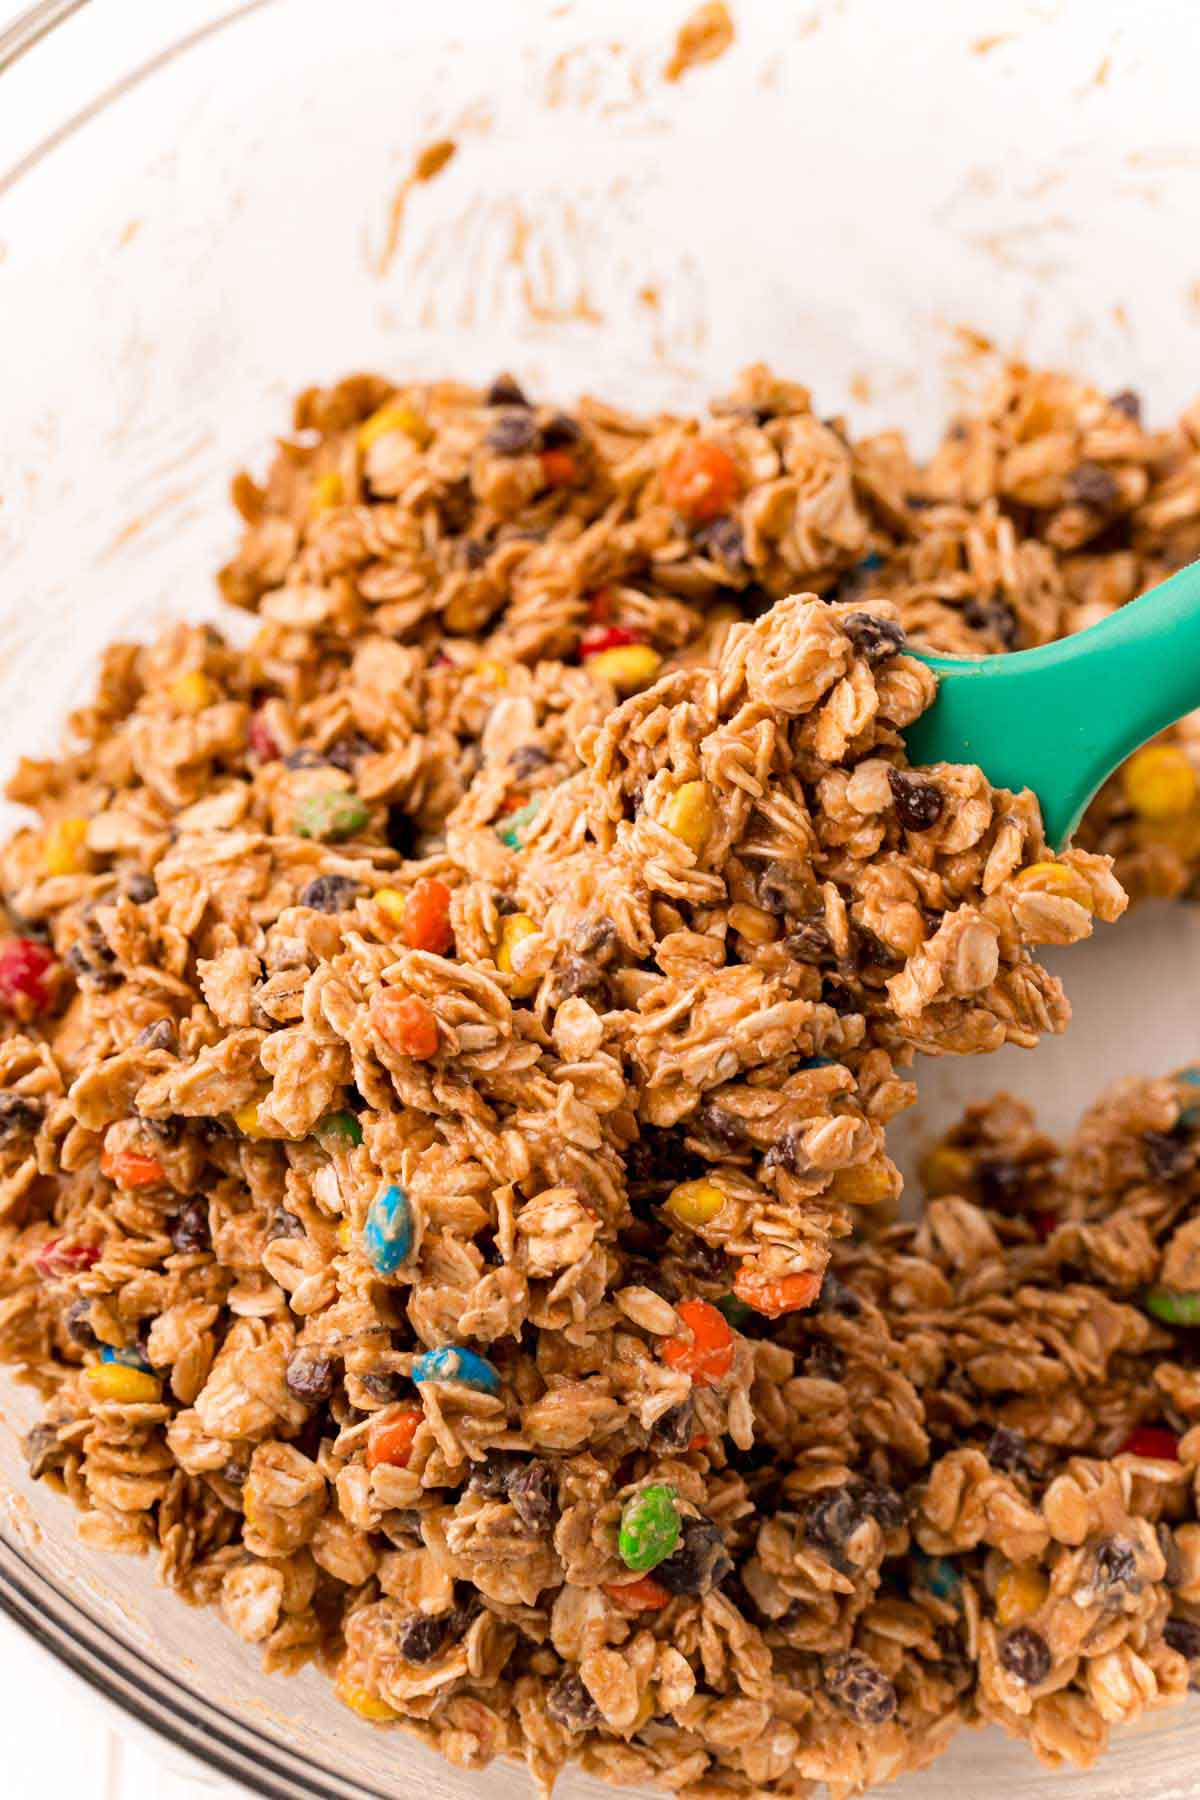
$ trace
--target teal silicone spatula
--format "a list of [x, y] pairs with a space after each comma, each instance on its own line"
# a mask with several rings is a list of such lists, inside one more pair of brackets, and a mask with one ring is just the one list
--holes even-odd
[[970, 659], [911, 651], [939, 675], [937, 700], [905, 734], [910, 762], [919, 765], [946, 762], [977, 764], [996, 787], [1032, 789], [1040, 801], [1048, 844], [1057, 849], [1069, 839], [1087, 805], [1102, 783], [1134, 749], [1200, 704], [1200, 563], [1194, 563], [1095, 625], [1052, 644], [1021, 652]]

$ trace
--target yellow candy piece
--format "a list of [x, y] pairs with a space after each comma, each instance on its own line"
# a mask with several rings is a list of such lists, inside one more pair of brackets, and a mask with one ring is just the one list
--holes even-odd
[[500, 688], [507, 686], [508, 680], [508, 672], [502, 663], [492, 659], [483, 659], [475, 664], [474, 672], [489, 685]]
[[388, 1722], [396, 1720], [399, 1716], [387, 1703], [376, 1697], [360, 1684], [339, 1675], [334, 1689], [343, 1703], [361, 1718], [374, 1722]]
[[336, 470], [328, 470], [317, 477], [311, 493], [309, 507], [310, 513], [314, 515], [337, 507], [343, 503], [345, 498], [344, 484], [341, 476]]
[[1175, 818], [1187, 813], [1196, 802], [1198, 794], [1197, 775], [1186, 754], [1175, 745], [1149, 745], [1135, 753], [1122, 770], [1122, 781], [1127, 800], [1141, 818], [1152, 821]]
[[693, 1227], [704, 1225], [716, 1216], [724, 1206], [727, 1197], [715, 1184], [702, 1177], [677, 1185], [671, 1192], [665, 1204], [665, 1210], [681, 1223]]
[[123, 1404], [156, 1403], [161, 1399], [161, 1382], [150, 1373], [120, 1363], [96, 1363], [85, 1370], [85, 1379], [94, 1397], [99, 1401]]
[[43, 840], [42, 856], [44, 873], [48, 876], [68, 875], [79, 872], [86, 867], [86, 842], [88, 822], [84, 817], [71, 816], [58, 819], [47, 831]]
[[353, 1228], [349, 1220], [344, 1220], [337, 1228], [337, 1240], [343, 1250], [349, 1250], [352, 1246], [354, 1239]]
[[[500, 941], [496, 957], [497, 967], [505, 974], [514, 975], [513, 950], [523, 941], [538, 931], [535, 921], [527, 915], [518, 913], [507, 917], [503, 920]], [[538, 985], [540, 977], [536, 975], [515, 976], [510, 986], [511, 993], [517, 997], [524, 997], [532, 993]]]
[[653, 680], [661, 664], [662, 656], [648, 645], [636, 644], [616, 647], [600, 652], [589, 658], [584, 666], [590, 673], [611, 683], [620, 693], [628, 694], [645, 687]]
[[685, 783], [671, 795], [664, 809], [661, 821], [670, 832], [698, 854], [703, 848], [715, 824], [715, 809], [709, 789], [705, 783], [697, 780]]
[[1069, 865], [1050, 861], [1041, 861], [1024, 868], [1014, 879], [1014, 885], [1021, 890], [1071, 899], [1090, 913], [1094, 911], [1090, 887], [1082, 875]]
[[407, 902], [407, 896], [399, 890], [391, 888], [383, 888], [376, 891], [374, 898], [377, 906], [384, 917], [390, 924], [398, 926], [402, 923]]
[[886, 1162], [879, 1160], [864, 1164], [850, 1166], [837, 1171], [830, 1188], [831, 1197], [841, 1202], [865, 1206], [878, 1204], [891, 1198], [894, 1191], [893, 1174]]
[[168, 692], [170, 699], [179, 710], [190, 713], [197, 713], [214, 703], [217, 697], [217, 692], [213, 684], [202, 671], [192, 670], [180, 676], [169, 685]]
[[389, 402], [380, 408], [359, 427], [357, 438], [359, 449], [365, 453], [382, 437], [394, 432], [401, 432], [422, 449], [431, 441], [432, 431], [426, 419], [412, 406], [403, 402]]
[[1044, 1602], [1049, 1591], [1048, 1579], [1042, 1570], [1035, 1565], [1025, 1564], [1007, 1568], [997, 1580], [995, 1609], [997, 1622], [1006, 1628], [1035, 1614]]
[[259, 1102], [251, 1101], [244, 1104], [233, 1113], [232, 1117], [240, 1132], [245, 1136], [252, 1139], [265, 1138], [268, 1134], [259, 1121]]
[[972, 1189], [974, 1178], [974, 1165], [970, 1155], [953, 1145], [937, 1145], [920, 1160], [918, 1172], [927, 1197], [935, 1198], [950, 1194], [967, 1195]]

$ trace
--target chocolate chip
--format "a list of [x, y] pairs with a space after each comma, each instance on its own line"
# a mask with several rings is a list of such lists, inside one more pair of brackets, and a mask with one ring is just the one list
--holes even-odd
[[1004, 1213], [1014, 1213], [1021, 1210], [1026, 1196], [1027, 1170], [1024, 1166], [1009, 1159], [998, 1158], [981, 1161], [976, 1171], [981, 1199], [986, 1207]]
[[1123, 389], [1110, 396], [1109, 404], [1134, 422], [1140, 425], [1142, 416], [1142, 402], [1138, 393], [1131, 389]]
[[290, 1356], [285, 1373], [285, 1385], [294, 1398], [314, 1405], [327, 1400], [332, 1396], [335, 1383], [333, 1362], [331, 1358], [303, 1349], [298, 1349]]
[[859, 1725], [877, 1726], [891, 1718], [896, 1710], [898, 1702], [895, 1686], [879, 1666], [861, 1653], [853, 1650], [823, 1660], [822, 1677], [824, 1688], [829, 1697]]
[[540, 435], [536, 420], [529, 410], [503, 411], [488, 429], [485, 441], [488, 448], [499, 456], [514, 457], [530, 452], [538, 446]]
[[998, 1654], [1001, 1666], [1026, 1686], [1037, 1686], [1048, 1677], [1052, 1664], [1051, 1652], [1048, 1645], [1039, 1632], [1028, 1626], [1018, 1626], [1004, 1636], [1000, 1642]]
[[525, 781], [531, 774], [551, 763], [551, 756], [538, 744], [527, 744], [519, 747], [511, 753], [508, 760], [517, 781]]
[[72, 1303], [64, 1317], [64, 1325], [67, 1335], [71, 1341], [81, 1348], [88, 1349], [94, 1348], [99, 1341], [90, 1323], [91, 1299], [81, 1299]]
[[1011, 606], [1000, 598], [985, 601], [970, 599], [963, 608], [963, 618], [975, 630], [993, 632], [1007, 650], [1015, 650], [1019, 642], [1019, 628], [1016, 616]]
[[839, 616], [839, 623], [855, 649], [863, 656], [870, 666], [874, 666], [905, 650], [908, 641], [901, 626], [893, 621], [865, 612], [855, 611]]
[[1163, 1633], [1164, 1639], [1168, 1646], [1191, 1661], [1200, 1660], [1200, 1625], [1188, 1619], [1173, 1617], [1167, 1620]]
[[726, 515], [700, 527], [693, 535], [693, 542], [697, 550], [735, 574], [749, 573], [750, 565], [746, 555], [744, 534], [738, 519]]
[[1121, 496], [1120, 485], [1108, 469], [1094, 461], [1084, 460], [1066, 478], [1066, 492], [1071, 499], [1103, 511], [1109, 510], [1117, 504]]
[[177, 1039], [174, 1021], [166, 1018], [161, 1018], [141, 1029], [134, 1040], [134, 1046], [142, 1049], [173, 1051], [176, 1046]]
[[541, 447], [547, 449], [562, 448], [575, 445], [583, 439], [584, 434], [582, 429], [576, 421], [564, 413], [556, 412], [541, 429]]
[[535, 1458], [512, 1472], [506, 1484], [508, 1498], [521, 1522], [529, 1531], [538, 1532], [544, 1530], [549, 1524], [554, 1513], [555, 1483], [550, 1463]]
[[694, 1408], [690, 1398], [667, 1410], [653, 1427], [650, 1440], [652, 1448], [662, 1453], [686, 1450], [695, 1432]]
[[52, 1470], [61, 1467], [65, 1460], [65, 1449], [60, 1445], [57, 1426], [42, 1424], [35, 1427], [24, 1439], [24, 1448], [31, 1478], [36, 1481]]
[[1027, 1474], [1029, 1470], [1026, 1438], [1024, 1432], [1003, 1426], [999, 1426], [994, 1429], [985, 1448], [985, 1455], [993, 1468], [1002, 1472]]
[[326, 750], [326, 758], [329, 763], [347, 773], [353, 773], [356, 764], [363, 756], [375, 754], [375, 747], [369, 740], [359, 733], [353, 733], [348, 736], [337, 740]]
[[1095, 1551], [1095, 1586], [1110, 1593], [1120, 1590], [1131, 1593], [1140, 1591], [1143, 1585], [1135, 1550], [1129, 1543], [1116, 1538], [1108, 1538], [1100, 1542]]
[[11, 1091], [0, 1091], [0, 1143], [7, 1143], [22, 1135], [31, 1134], [37, 1130], [42, 1116], [42, 1104], [19, 1093]]
[[509, 373], [501, 373], [491, 383], [486, 393], [485, 399], [487, 406], [527, 408], [531, 404], [514, 378]]
[[449, 1633], [450, 1614], [433, 1616], [414, 1615], [399, 1624], [396, 1634], [396, 1647], [400, 1656], [408, 1662], [420, 1664], [430, 1661], [443, 1646]]
[[284, 1238], [297, 1238], [306, 1236], [304, 1223], [293, 1213], [281, 1205], [273, 1212], [268, 1221], [266, 1234], [269, 1242]]
[[170, 1239], [174, 1249], [181, 1253], [192, 1253], [207, 1250], [211, 1243], [208, 1207], [206, 1202], [197, 1196], [187, 1200], [180, 1210], [169, 1223]]
[[351, 908], [362, 891], [362, 884], [354, 879], [338, 874], [323, 874], [308, 882], [299, 895], [298, 904], [326, 914], [338, 914]]
[[558, 1723], [573, 1732], [581, 1732], [599, 1726], [603, 1716], [578, 1675], [574, 1671], [563, 1674], [546, 1692], [545, 1700], [547, 1712]]
[[152, 875], [141, 872], [134, 872], [126, 877], [123, 886], [125, 895], [133, 904], [146, 904], [157, 896], [157, 885]]
[[905, 828], [915, 832], [929, 829], [939, 820], [944, 807], [944, 794], [936, 784], [902, 772], [889, 765], [888, 778], [898, 818]]
[[1165, 1182], [1173, 1181], [1185, 1173], [1194, 1163], [1194, 1152], [1187, 1133], [1175, 1131], [1167, 1134], [1148, 1129], [1141, 1135], [1147, 1169], [1155, 1179]]
[[687, 1519], [683, 1522], [681, 1543], [671, 1556], [655, 1566], [654, 1578], [672, 1594], [699, 1596], [707, 1593], [731, 1572], [733, 1565], [720, 1530], [710, 1519]]

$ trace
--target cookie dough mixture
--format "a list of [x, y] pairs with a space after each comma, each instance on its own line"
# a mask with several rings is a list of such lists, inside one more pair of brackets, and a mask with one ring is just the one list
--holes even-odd
[[281, 1672], [317, 1659], [365, 1720], [404, 1724], [468, 1768], [512, 1754], [546, 1784], [563, 1764], [688, 1793], [847, 1793], [933, 1759], [959, 1724], [995, 1719], [1050, 1761], [1090, 1759], [1112, 1723], [1184, 1693], [1200, 1643], [1200, 1538], [1194, 1510], [1200, 1388], [1181, 1329], [1200, 1320], [1200, 1261], [1192, 1212], [1200, 1106], [1184, 1077], [1119, 1089], [1062, 1155], [1012, 1101], [979, 1108], [927, 1160], [920, 1222], [900, 1225], [885, 1126], [912, 1098], [912, 1052], [973, 1054], [1063, 1028], [1067, 1002], [1031, 951], [1080, 939], [1137, 893], [1185, 894], [1200, 863], [1196, 770], [1185, 730], [1141, 751], [1093, 808], [1079, 848], [1052, 855], [1031, 796], [994, 791], [976, 768], [908, 769], [900, 732], [932, 700], [933, 680], [905, 643], [988, 650], [1043, 641], [1100, 615], [1200, 550], [1200, 461], [1190, 428], [1144, 433], [1132, 398], [1017, 369], [922, 469], [892, 435], [855, 444], [796, 387], [755, 368], [707, 422], [533, 406], [508, 377], [486, 392], [358, 378], [304, 395], [265, 485], [234, 483], [247, 532], [221, 588], [260, 619], [248, 652], [203, 627], [112, 650], [61, 759], [21, 765], [9, 792], [42, 814], [0, 857], [7, 934], [0, 946], [0, 1351], [46, 1394], [29, 1465], [75, 1500], [88, 1544], [157, 1553], [163, 1577], [189, 1600], [211, 1604]]

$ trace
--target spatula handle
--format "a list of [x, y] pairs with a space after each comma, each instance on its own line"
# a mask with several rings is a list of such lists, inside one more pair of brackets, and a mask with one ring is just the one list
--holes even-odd
[[945, 761], [978, 763], [995, 786], [1033, 789], [1041, 804], [1048, 842], [1057, 846], [1070, 837], [1089, 801], [1109, 774], [1140, 744], [1200, 705], [1200, 564], [1191, 564], [1137, 600], [1084, 631], [1033, 650], [977, 659], [954, 658], [915, 651], [940, 677], [937, 701], [906, 734], [909, 757], [917, 765]]

